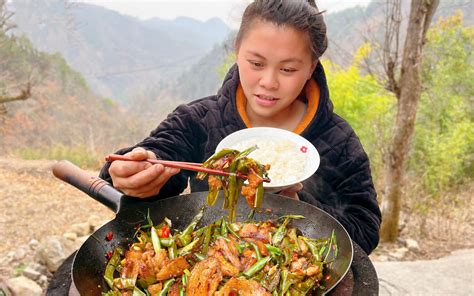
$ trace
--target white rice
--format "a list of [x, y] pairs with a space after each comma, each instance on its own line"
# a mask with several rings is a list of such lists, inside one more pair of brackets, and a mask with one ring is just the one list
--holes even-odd
[[270, 185], [274, 186], [291, 183], [299, 179], [303, 175], [306, 161], [306, 154], [301, 152], [299, 146], [295, 143], [284, 139], [264, 138], [252, 138], [234, 145], [233, 147], [228, 147], [230, 148], [242, 151], [257, 144], [258, 148], [247, 156], [254, 159], [264, 165], [269, 164], [271, 165], [268, 175], [271, 180]]

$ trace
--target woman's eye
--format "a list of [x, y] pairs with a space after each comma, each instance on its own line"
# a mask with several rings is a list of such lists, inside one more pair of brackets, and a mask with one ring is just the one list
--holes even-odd
[[263, 64], [259, 62], [255, 61], [249, 61], [249, 62], [252, 66], [260, 68], [261, 67], [263, 67]]
[[296, 71], [295, 69], [287, 68], [282, 68], [281, 70], [286, 73], [292, 73]]

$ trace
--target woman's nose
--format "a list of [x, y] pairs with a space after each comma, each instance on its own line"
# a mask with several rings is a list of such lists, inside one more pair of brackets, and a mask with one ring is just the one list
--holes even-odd
[[266, 89], [277, 89], [279, 85], [277, 75], [274, 71], [270, 70], [268, 70], [263, 72], [259, 82], [260, 86]]

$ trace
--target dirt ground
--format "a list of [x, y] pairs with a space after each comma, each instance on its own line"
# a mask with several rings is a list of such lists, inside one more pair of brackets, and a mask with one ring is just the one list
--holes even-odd
[[[53, 235], [61, 235], [68, 231], [68, 227], [72, 224], [85, 222], [91, 219], [107, 221], [114, 217], [113, 212], [72, 186], [65, 183], [54, 177], [51, 172], [52, 161], [30, 161], [12, 158], [0, 158], [0, 230], [1, 235], [0, 254], [5, 254], [13, 250], [18, 246], [26, 244], [32, 239], [40, 241], [43, 237]], [[398, 242], [393, 244], [381, 244], [371, 256], [372, 260], [386, 260], [390, 254], [404, 247], [404, 239], [409, 238], [415, 239], [419, 243], [420, 249], [416, 251], [409, 250], [400, 260], [418, 260], [438, 258], [458, 249], [474, 247], [474, 243], [470, 237], [473, 233], [474, 225], [471, 213], [473, 209], [472, 202], [467, 202], [468, 207], [461, 207], [460, 212], [453, 217], [445, 214], [441, 211], [436, 215], [423, 219], [413, 215], [402, 215], [402, 222], [404, 229]], [[419, 236], [418, 229], [427, 228], [432, 235]], [[473, 186], [464, 194], [464, 198], [472, 201]], [[98, 172], [89, 172], [94, 176]]]

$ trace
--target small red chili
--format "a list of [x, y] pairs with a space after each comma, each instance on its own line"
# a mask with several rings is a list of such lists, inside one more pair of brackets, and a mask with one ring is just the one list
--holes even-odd
[[113, 252], [112, 251], [108, 251], [105, 256], [106, 256], [106, 258], [110, 260], [113, 254]]
[[161, 230], [161, 237], [164, 238], [169, 238], [170, 234], [170, 228], [167, 226], [163, 226]]
[[111, 241], [113, 238], [113, 233], [114, 232], [110, 231], [106, 234], [106, 239], [107, 241]]

